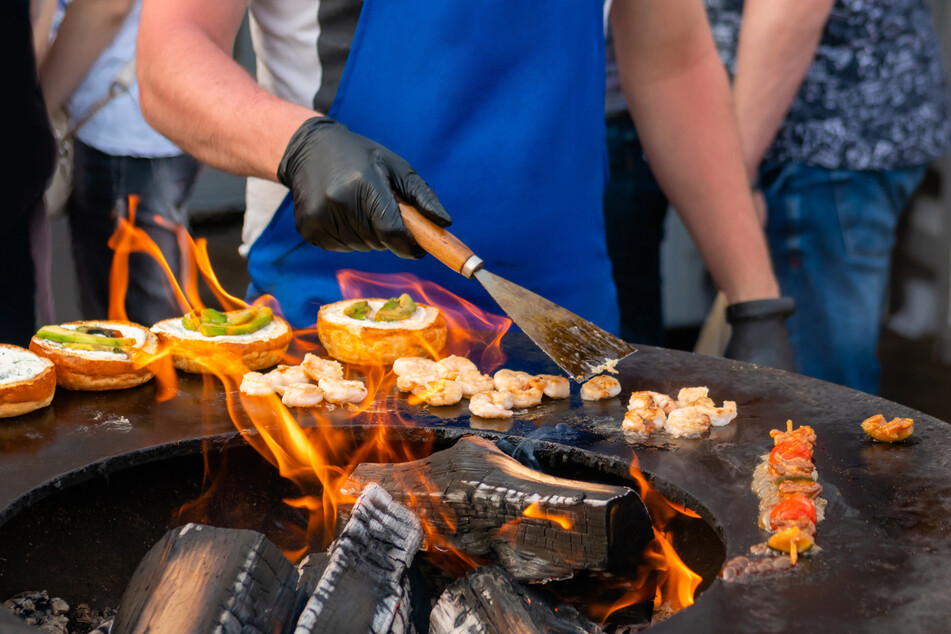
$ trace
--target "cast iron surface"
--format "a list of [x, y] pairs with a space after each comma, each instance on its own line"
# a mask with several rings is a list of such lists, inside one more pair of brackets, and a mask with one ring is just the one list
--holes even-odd
[[[892, 631], [897, 628], [933, 630], [943, 626], [951, 612], [946, 590], [951, 584], [951, 428], [946, 423], [894, 403], [834, 385], [746, 364], [643, 346], [619, 366], [622, 398], [585, 404], [575, 392], [569, 401], [548, 401], [539, 407], [517, 413], [511, 425], [470, 418], [465, 406], [433, 409], [406, 405], [404, 398], [391, 395], [404, 417], [423, 428], [439, 428], [441, 436], [475, 432], [494, 438], [530, 436], [565, 442], [605, 457], [627, 458], [636, 453], [642, 468], [655, 477], [664, 493], [695, 508], [721, 532], [729, 557], [742, 554], [767, 536], [756, 527], [757, 501], [749, 486], [753, 468], [770, 446], [769, 429], [784, 426], [786, 419], [815, 427], [818, 438], [814, 460], [829, 505], [817, 539], [821, 549], [789, 573], [728, 584], [719, 579], [689, 608], [653, 628], [657, 631], [782, 631], [796, 629], [845, 628], [851, 631]], [[222, 446], [240, 441], [228, 416], [220, 383], [184, 376], [179, 396], [157, 404], [152, 385], [121, 392], [83, 393], [58, 392], [51, 409], [0, 423], [0, 524], [53, 491], [132, 465], [194, 451], [195, 439], [203, 438]], [[674, 439], [662, 433], [643, 443], [629, 438], [620, 429], [627, 395], [633, 390], [652, 389], [673, 394], [682, 386], [707, 385], [714, 400], [737, 400], [739, 419], [698, 439]], [[872, 442], [858, 424], [874, 413], [915, 418], [915, 436], [902, 444], [888, 445]], [[522, 335], [511, 334], [502, 341], [510, 369], [554, 372], [555, 367]], [[553, 427], [565, 422], [574, 432], [566, 437]]]

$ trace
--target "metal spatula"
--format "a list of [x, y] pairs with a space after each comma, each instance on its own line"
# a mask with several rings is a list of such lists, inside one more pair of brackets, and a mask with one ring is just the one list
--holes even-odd
[[583, 381], [611, 366], [613, 361], [622, 359], [636, 350], [633, 346], [554, 303], [526, 289], [493, 274], [483, 268], [483, 260], [451, 233], [429, 221], [413, 207], [401, 201], [400, 206], [404, 222], [418, 242], [425, 250], [453, 270], [468, 278], [475, 277], [509, 317], [563, 370], [577, 381]]

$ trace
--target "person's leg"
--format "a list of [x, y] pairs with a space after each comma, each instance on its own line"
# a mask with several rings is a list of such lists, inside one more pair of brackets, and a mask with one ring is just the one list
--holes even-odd
[[788, 323], [799, 370], [804, 374], [873, 393], [878, 391], [879, 369], [876, 353], [896, 228], [901, 212], [923, 176], [923, 168], [878, 172], [831, 170], [799, 165], [789, 165], [764, 171], [763, 181], [769, 212], [768, 233], [775, 270], [783, 292], [797, 300], [797, 310]]
[[117, 173], [116, 159], [76, 140], [74, 154], [73, 190], [67, 208], [73, 257], [78, 282], [81, 312], [85, 319], [105, 319], [108, 315], [108, 286], [112, 255], [107, 243], [115, 227], [114, 213], [117, 196], [114, 183]]
[[612, 273], [617, 291], [621, 319], [620, 336], [627, 341], [652, 345], [664, 345], [664, 330], [662, 318], [660, 258], [660, 248], [667, 205], [667, 200], [657, 184], [643, 156], [642, 150], [630, 117], [612, 117], [607, 123], [607, 137], [611, 176], [604, 195], [604, 212], [607, 248], [612, 264]]
[[[127, 198], [131, 193], [139, 197], [134, 224], [144, 230], [158, 246], [176, 278], [181, 281], [181, 253], [175, 228], [187, 228], [186, 202], [194, 184], [198, 170], [198, 162], [189, 156], [182, 155], [173, 157], [151, 159], [131, 157], [119, 157], [120, 171], [117, 187], [122, 202], [117, 207], [123, 215], [129, 210]], [[182, 314], [167, 275], [158, 262], [150, 255], [134, 252], [129, 259], [129, 283], [126, 296], [126, 308], [130, 320], [149, 325], [161, 320]]]

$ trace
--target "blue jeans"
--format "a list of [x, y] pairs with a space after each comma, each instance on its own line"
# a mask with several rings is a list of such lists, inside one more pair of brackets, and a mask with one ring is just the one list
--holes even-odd
[[[107, 243], [117, 224], [117, 217], [127, 214], [127, 196], [133, 193], [139, 197], [135, 225], [144, 229], [160, 249], [176, 277], [180, 280], [181, 254], [175, 232], [156, 220], [156, 216], [172, 225], [188, 227], [185, 204], [197, 176], [199, 162], [187, 155], [159, 158], [145, 158], [110, 155], [77, 141], [75, 145], [74, 187], [67, 209], [72, 239], [72, 250], [79, 284], [81, 310], [85, 319], [104, 319], [108, 316], [109, 294], [109, 277], [113, 254]], [[182, 314], [166, 274], [157, 262], [148, 254], [134, 253], [129, 257], [129, 283], [126, 296], [126, 308], [129, 319], [147, 326], [161, 320]]]
[[775, 272], [783, 293], [794, 298], [798, 308], [788, 322], [799, 373], [876, 394], [880, 372], [876, 351], [889, 278], [891, 258], [899, 216], [924, 176], [925, 167], [869, 172], [833, 170], [797, 164], [765, 167], [761, 172], [761, 183], [768, 205], [768, 236]]

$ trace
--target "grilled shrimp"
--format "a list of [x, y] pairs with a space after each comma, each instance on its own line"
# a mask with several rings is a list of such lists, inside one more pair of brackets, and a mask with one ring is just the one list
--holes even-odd
[[486, 418], [507, 418], [513, 416], [513, 399], [509, 392], [493, 390], [492, 391], [477, 393], [470, 398], [469, 406], [470, 412], [474, 415]]
[[342, 366], [337, 360], [322, 358], [311, 353], [307, 353], [302, 361], [301, 366], [308, 377], [314, 381], [318, 381], [323, 378], [334, 379], [342, 379], [344, 375]]
[[432, 369], [406, 373], [398, 376], [397, 381], [397, 387], [400, 391], [407, 392], [412, 392], [421, 387], [442, 377], [441, 373], [434, 368]]
[[541, 374], [533, 377], [530, 381], [530, 385], [541, 389], [546, 396], [553, 399], [562, 399], [570, 397], [570, 383], [567, 378], [555, 375]]
[[436, 362], [430, 359], [421, 357], [402, 357], [395, 360], [392, 367], [394, 373], [398, 376], [402, 376], [408, 374], [438, 373], [441, 377], [440, 369]]
[[283, 394], [287, 386], [297, 383], [309, 383], [308, 378], [303, 368], [299, 366], [278, 365], [275, 369], [269, 372], [265, 375], [274, 390], [280, 394]]
[[713, 407], [715, 403], [708, 396], [710, 390], [706, 387], [685, 387], [679, 391], [677, 399], [677, 407], [686, 407], [695, 405]]
[[445, 406], [457, 404], [462, 398], [463, 394], [463, 388], [458, 382], [448, 379], [443, 378], [432, 381], [414, 390], [414, 395], [426, 401], [429, 405], [438, 406]]
[[628, 406], [628, 410], [655, 408], [660, 408], [664, 414], [668, 414], [676, 408], [676, 402], [667, 395], [662, 393], [651, 391], [639, 391], [631, 393]]
[[514, 407], [522, 408], [534, 406], [540, 404], [543, 396], [543, 390], [538, 387], [531, 387], [521, 390], [516, 390], [511, 392]]
[[736, 418], [737, 414], [737, 405], [735, 401], [724, 401], [723, 406], [719, 408], [715, 407], [709, 407], [705, 408], [705, 412], [709, 418], [711, 425], [717, 427], [726, 425]]
[[530, 383], [532, 376], [525, 372], [502, 369], [496, 372], [493, 377], [496, 391], [507, 391], [511, 392], [528, 389], [530, 387]]
[[331, 403], [360, 403], [367, 397], [367, 390], [365, 386], [361, 381], [338, 379], [321, 379], [318, 384], [321, 390], [323, 390], [325, 400]]
[[457, 379], [463, 372], [470, 371], [478, 371], [477, 366], [467, 358], [454, 355], [451, 355], [436, 362], [436, 365], [440, 367], [445, 378], [452, 379]]
[[581, 386], [580, 393], [582, 399], [591, 401], [611, 398], [617, 396], [621, 390], [621, 386], [617, 379], [606, 375], [599, 375], [586, 382]]
[[469, 398], [480, 392], [490, 391], [494, 389], [494, 380], [491, 376], [483, 374], [477, 369], [473, 370], [465, 370], [460, 372], [456, 380], [462, 388], [464, 398]]
[[710, 417], [706, 412], [706, 408], [695, 406], [688, 406], [679, 408], [671, 412], [667, 418], [665, 426], [666, 431], [676, 437], [701, 434], [710, 427]]
[[324, 394], [321, 388], [316, 385], [308, 383], [298, 383], [287, 386], [282, 397], [282, 402], [289, 407], [313, 407], [322, 402]]
[[666, 416], [661, 408], [654, 407], [639, 409], [629, 409], [625, 414], [622, 426], [624, 430], [649, 434], [664, 427], [666, 420]]
[[274, 389], [266, 376], [261, 373], [252, 371], [245, 374], [239, 389], [243, 393], [250, 396], [265, 396], [274, 393]]

